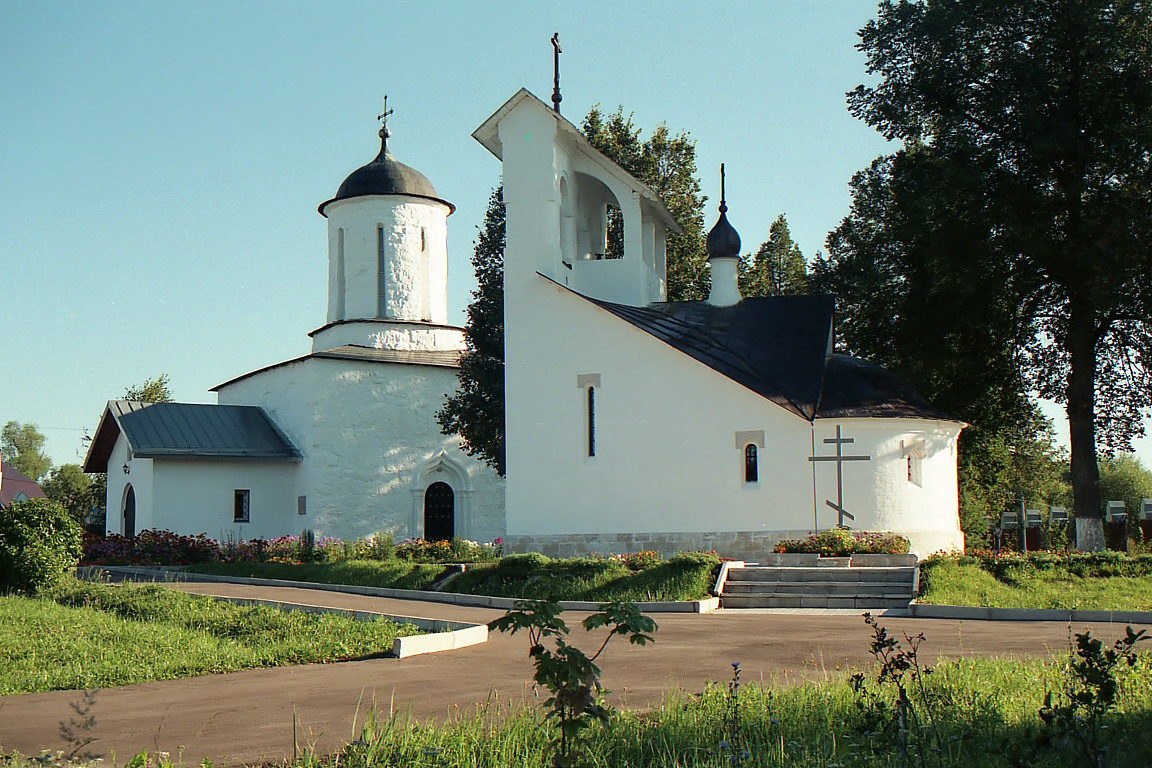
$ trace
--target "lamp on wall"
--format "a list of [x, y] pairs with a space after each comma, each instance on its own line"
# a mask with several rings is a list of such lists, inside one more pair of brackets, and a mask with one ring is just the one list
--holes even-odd
[[126, 463], [122, 466], [122, 470], [125, 475], [131, 474], [130, 473], [130, 466]]

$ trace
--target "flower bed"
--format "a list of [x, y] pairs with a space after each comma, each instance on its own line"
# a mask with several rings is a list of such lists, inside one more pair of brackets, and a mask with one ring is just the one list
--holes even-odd
[[825, 557], [843, 557], [855, 554], [908, 554], [911, 545], [907, 538], [894, 533], [880, 532], [852, 531], [845, 528], [834, 528], [810, 535], [804, 539], [780, 541], [773, 550], [778, 553], [818, 554]]

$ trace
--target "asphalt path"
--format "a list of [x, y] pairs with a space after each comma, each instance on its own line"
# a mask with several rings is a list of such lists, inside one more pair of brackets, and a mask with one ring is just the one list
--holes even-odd
[[[494, 698], [512, 702], [534, 700], [526, 636], [493, 634], [487, 643], [455, 651], [399, 659], [387, 658], [251, 670], [98, 690], [95, 697], [93, 741], [88, 750], [123, 761], [140, 750], [181, 753], [185, 764], [196, 764], [206, 757], [218, 765], [280, 762], [293, 756], [293, 722], [299, 745], [330, 753], [354, 737], [354, 722], [372, 706], [383, 712], [402, 712], [423, 720], [450, 718]], [[765, 613], [733, 610], [704, 614], [652, 614], [659, 624], [655, 645], [634, 648], [615, 640], [602, 658], [603, 679], [617, 707], [639, 709], [656, 705], [671, 690], [700, 691], [711, 681], [726, 682], [732, 661], [741, 661], [744, 681], [771, 680], [784, 684], [824, 679], [870, 663], [867, 651], [869, 633], [859, 614]], [[1090, 628], [1095, 636], [1109, 640], [1122, 634], [1124, 626], [1090, 623], [965, 621], [884, 617], [882, 623], [894, 632], [925, 633], [922, 653], [936, 658], [1044, 656], [1067, 649], [1071, 632]], [[363, 596], [320, 590], [223, 584], [181, 583], [168, 586], [190, 592], [274, 600], [413, 616], [485, 623], [503, 614], [498, 610]], [[81, 698], [77, 691], [0, 696], [0, 749], [29, 753], [70, 748], [59, 735], [59, 725], [74, 716], [70, 706]], [[578, 627], [573, 634], [577, 646], [596, 647], [602, 634], [581, 644]], [[574, 627], [585, 614], [570, 612], [564, 616]]]

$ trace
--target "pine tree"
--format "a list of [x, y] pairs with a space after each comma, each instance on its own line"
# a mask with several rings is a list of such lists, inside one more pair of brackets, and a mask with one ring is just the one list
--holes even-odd
[[761, 244], [755, 255], [746, 255], [741, 259], [739, 275], [741, 294], [745, 297], [794, 295], [808, 293], [808, 279], [806, 262], [798, 245], [792, 239], [786, 217], [781, 213], [769, 228], [769, 239]]
[[460, 385], [458, 391], [450, 396], [436, 416], [444, 434], [459, 434], [467, 454], [479, 457], [503, 476], [505, 472], [504, 460], [504, 348], [503, 282], [505, 237], [505, 212], [502, 200], [502, 187], [497, 187], [490, 197], [485, 219], [475, 246], [472, 261], [478, 284], [467, 310], [465, 333], [466, 348], [461, 358], [458, 376]]

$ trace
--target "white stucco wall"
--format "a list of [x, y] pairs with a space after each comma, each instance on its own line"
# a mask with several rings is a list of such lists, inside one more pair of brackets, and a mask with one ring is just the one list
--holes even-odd
[[[839, 515], [824, 502], [836, 499], [835, 464], [809, 461], [814, 443], [817, 455], [833, 455], [836, 448], [821, 441], [835, 436], [836, 425], [856, 442], [844, 447], [847, 455], [870, 455], [870, 461], [844, 463], [844, 507], [857, 518], [846, 523], [857, 530], [896, 531], [910, 537], [918, 554], [963, 547], [957, 512], [955, 443], [960, 424], [914, 419], [863, 419], [819, 420], [813, 425], [578, 297], [537, 277], [536, 290], [520, 294], [512, 313], [534, 308], [538, 319], [527, 328], [509, 325], [507, 526], [509, 535], [636, 532], [807, 531], [835, 527]], [[759, 482], [744, 483], [744, 454], [736, 432], [764, 432], [764, 446], [759, 452]], [[599, 375], [596, 397], [596, 457], [587, 457], [587, 391], [577, 386], [579, 375]], [[907, 479], [906, 449], [914, 449], [920, 458], [919, 485]]]
[[[106, 531], [110, 533], [123, 534], [123, 507], [128, 484], [132, 485], [135, 495], [135, 532], [157, 527], [154, 516], [153, 477], [154, 463], [152, 459], [140, 458], [129, 459], [129, 446], [122, 433], [117, 439], [108, 461], [106, 501]], [[122, 469], [126, 463], [131, 471], [126, 475]]]
[[[296, 479], [299, 463], [285, 460], [189, 459], [163, 458], [154, 460], [153, 524], [149, 527], [193, 535], [203, 533], [218, 540], [242, 540], [298, 534], [307, 526], [298, 521]], [[234, 523], [234, 492], [237, 488], [250, 490], [249, 523]]]
[[455, 369], [313, 358], [267, 371], [220, 389], [219, 403], [261, 405], [303, 454], [298, 493], [307, 495], [307, 515], [299, 520], [320, 534], [350, 538], [388, 529], [399, 539], [423, 536], [423, 493], [430, 481], [445, 480], [456, 493], [456, 535], [477, 540], [491, 540], [504, 534], [503, 482], [494, 472], [459, 449], [458, 438], [441, 435], [434, 414], [457, 385]]
[[[823, 501], [835, 497], [835, 466], [810, 462], [813, 446], [835, 430], [835, 422], [813, 425], [537, 275], [537, 271], [573, 289], [583, 286], [591, 295], [632, 304], [646, 304], [652, 289], [634, 290], [628, 261], [559, 265], [563, 224], [558, 179], [571, 186], [587, 168], [587, 159], [570, 158], [553, 115], [527, 99], [502, 117], [499, 127], [507, 221], [505, 263], [506, 388], [508, 457], [507, 528], [509, 536], [538, 537], [591, 534], [745, 531], [757, 534], [769, 531], [802, 532], [836, 525], [836, 515]], [[956, 512], [955, 440], [960, 424], [867, 419], [841, 425], [860, 432], [856, 448], [865, 448], [877, 458], [845, 467], [845, 506], [856, 515], [855, 529], [895, 530], [910, 536], [918, 553], [962, 545]], [[735, 439], [736, 431], [764, 431], [759, 483], [743, 482], [743, 452]], [[576, 386], [580, 376], [598, 375], [596, 403], [597, 456], [587, 457], [586, 390]], [[923, 443], [922, 486], [908, 483], [900, 441]], [[626, 234], [626, 252], [643, 253], [643, 228]], [[602, 266], [615, 273], [605, 286], [581, 270]], [[625, 213], [640, 206], [637, 197], [614, 191]], [[651, 232], [646, 262], [658, 263], [656, 232]]]
[[[446, 204], [422, 198], [396, 195], [355, 197], [330, 203], [325, 208], [329, 232], [329, 322], [347, 319], [384, 317], [390, 319], [425, 321], [443, 324], [447, 322], [447, 218], [451, 210]], [[379, 301], [379, 274], [378, 227], [383, 227], [385, 258], [385, 308], [382, 316]]]
[[411, 350], [459, 350], [464, 348], [463, 330], [455, 327], [413, 323], [376, 321], [372, 322], [346, 322], [324, 328], [313, 334], [313, 352], [319, 352], [345, 345], [353, 345], [384, 349]]

